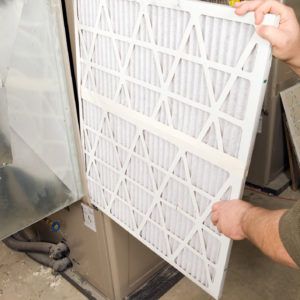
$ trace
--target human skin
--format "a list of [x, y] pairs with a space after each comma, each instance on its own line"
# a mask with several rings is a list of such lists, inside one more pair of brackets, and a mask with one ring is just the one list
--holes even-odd
[[[236, 3], [236, 15], [243, 15], [248, 12], [252, 11], [255, 13], [255, 17], [257, 28], [257, 33], [271, 43], [274, 56], [288, 64], [299, 76], [300, 74], [300, 27], [293, 9], [276, 1], [245, 1]], [[280, 16], [280, 23], [278, 28], [271, 26], [265, 26], [261, 25], [265, 14], [269, 13], [270, 13]]]
[[[297, 266], [286, 250], [281, 240], [279, 232], [279, 222], [286, 210], [268, 210], [254, 206], [242, 200], [233, 200], [231, 201], [222, 201], [218, 202], [213, 205], [211, 218], [213, 223], [218, 229], [223, 234], [234, 240], [239, 240], [248, 239], [262, 251], [266, 255], [275, 261], [293, 268], [297, 268]], [[257, 33], [271, 43], [273, 55], [286, 63], [300, 76], [300, 33], [299, 24], [293, 10], [289, 7], [276, 1], [245, 1], [236, 4], [236, 15], [243, 15], [251, 11], [255, 12], [255, 17], [257, 28]], [[278, 28], [262, 25], [264, 15], [270, 13], [275, 14], [280, 16], [280, 23]]]
[[234, 200], [230, 201], [221, 201], [213, 205], [212, 214], [212, 221], [217, 227], [220, 232], [234, 240], [239, 240], [248, 239], [266, 255], [275, 261], [293, 268], [297, 268], [297, 266], [288, 253], [282, 243], [279, 233], [279, 221], [286, 210], [275, 210], [273, 211], [254, 206], [242, 200]]

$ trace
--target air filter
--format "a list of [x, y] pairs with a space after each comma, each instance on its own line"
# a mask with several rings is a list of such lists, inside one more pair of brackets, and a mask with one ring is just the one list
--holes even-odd
[[[243, 17], [236, 16], [233, 9], [225, 6], [195, 1], [167, 0], [86, 0], [77, 0], [77, 47], [77, 60], [81, 114], [80, 118], [89, 190], [92, 203], [134, 236], [214, 297], [218, 298], [221, 292], [231, 244], [230, 240], [219, 233], [210, 220], [211, 206], [215, 201], [237, 198], [241, 196], [252, 150], [271, 61], [270, 45], [255, 33], [253, 13]], [[266, 16], [265, 24], [276, 24], [275, 16]]]

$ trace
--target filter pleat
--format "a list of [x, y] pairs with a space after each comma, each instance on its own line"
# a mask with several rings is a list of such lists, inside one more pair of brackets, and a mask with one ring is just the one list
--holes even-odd
[[[220, 234], [211, 221], [211, 208], [214, 202], [240, 197], [255, 136], [255, 130], [262, 103], [264, 90], [270, 63], [270, 46], [256, 35], [252, 16], [237, 17], [232, 9], [198, 1], [182, 0], [159, 1], [153, 0], [77, 0], [78, 40], [77, 66], [79, 71], [80, 118], [89, 195], [92, 203], [155, 252], [214, 297], [220, 298], [230, 250], [230, 241]], [[274, 25], [276, 20], [266, 15], [269, 25]]]

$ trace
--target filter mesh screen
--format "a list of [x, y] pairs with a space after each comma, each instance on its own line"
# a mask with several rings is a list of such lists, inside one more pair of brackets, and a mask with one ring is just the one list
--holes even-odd
[[[92, 203], [217, 299], [220, 295], [231, 241], [218, 232], [210, 220], [211, 204], [220, 199], [228, 200], [240, 196], [247, 170], [270, 64], [270, 46], [256, 35], [253, 14], [242, 18], [235, 16], [233, 10], [227, 7], [194, 1], [98, 0], [89, 1], [77, 0], [78, 62], [81, 103], [81, 125], [89, 190]], [[275, 18], [267, 16], [267, 24], [275, 25]]]

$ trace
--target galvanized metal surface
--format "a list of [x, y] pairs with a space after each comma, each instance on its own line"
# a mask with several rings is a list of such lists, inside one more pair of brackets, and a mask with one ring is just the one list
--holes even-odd
[[12, 154], [10, 142], [10, 138], [8, 120], [8, 113], [6, 92], [5, 85], [6, 78], [9, 67], [13, 46], [16, 38], [17, 30], [21, 16], [22, 11], [23, 7], [23, 0], [13, 0], [9, 1], [0, 1], [0, 39], [1, 43], [0, 50], [0, 168], [12, 162]]
[[[1, 134], [7, 138], [10, 134], [13, 160], [12, 164], [0, 169], [0, 239], [5, 237], [35, 222], [80, 199], [83, 193], [79, 163], [80, 159], [78, 141], [76, 141], [77, 121], [74, 111], [75, 106], [73, 92], [69, 87], [70, 78], [63, 24], [60, 2], [52, 0], [44, 0], [40, 1], [30, 0], [25, 2], [13, 45], [10, 51], [10, 64], [6, 66], [5, 89], [2, 89], [2, 121], [0, 122]], [[2, 31], [9, 35], [11, 29], [9, 23], [4, 23]], [[8, 46], [1, 44], [0, 49], [7, 54]], [[13, 3], [7, 0], [2, 3]], [[12, 14], [10, 18], [17, 18]], [[6, 103], [4, 97], [6, 93]]]
[[16, 132], [12, 132], [13, 145], [14, 149], [22, 149], [21, 151], [17, 150], [13, 151], [14, 159], [14, 164], [0, 169], [0, 238], [3, 238], [19, 230], [24, 228], [45, 216], [55, 211], [59, 208], [73, 203], [76, 196], [53, 172], [45, 163], [42, 158], [32, 152], [30, 147]]
[[5, 88], [0, 86], [0, 168], [1, 168], [12, 162], [12, 153], [10, 139], [8, 120], [8, 112], [7, 103], [6, 92]]
[[4, 82], [7, 74], [8, 69], [13, 47], [15, 40], [23, 8], [24, 2], [23, 0], [12, 0], [8, 1], [0, 1], [0, 39], [1, 43], [0, 52], [0, 88], [1, 86], [1, 81]]

